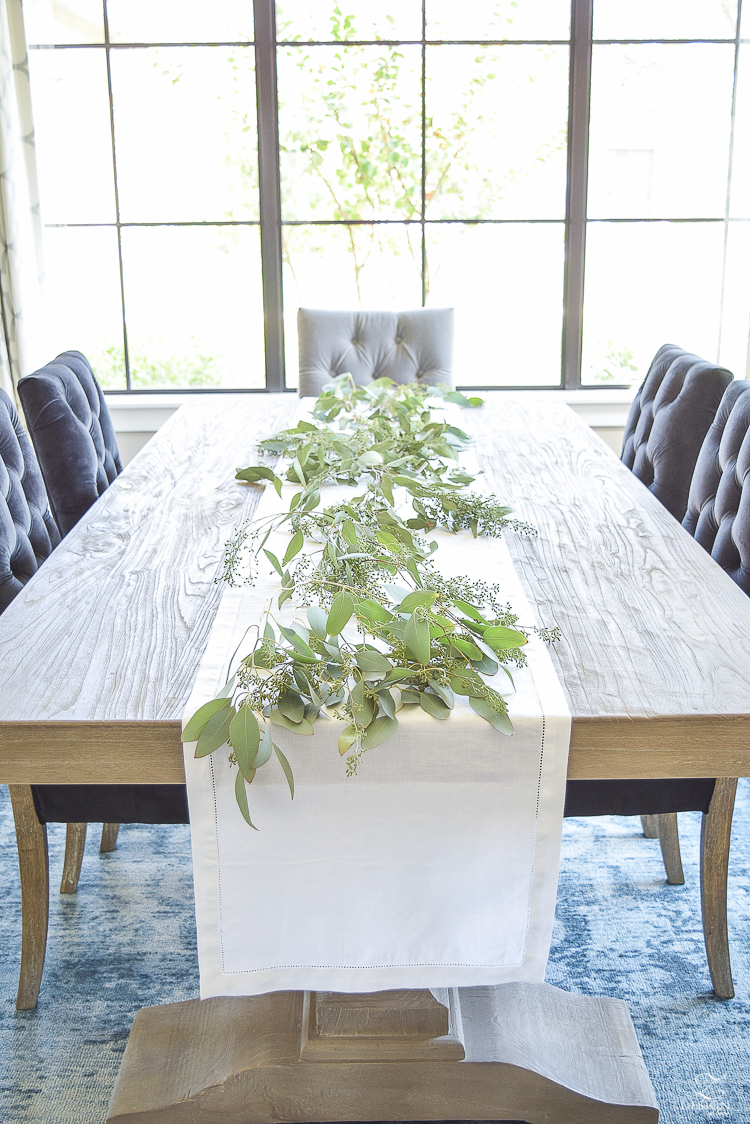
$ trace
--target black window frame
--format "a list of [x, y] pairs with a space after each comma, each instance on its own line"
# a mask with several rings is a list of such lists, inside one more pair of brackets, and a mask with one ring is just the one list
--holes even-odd
[[[48, 224], [52, 226], [77, 226], [116, 227], [117, 238], [126, 387], [112, 394], [263, 393], [293, 391], [286, 383], [284, 345], [282, 241], [283, 225], [308, 225], [303, 221], [283, 221], [281, 199], [277, 72], [277, 49], [283, 45], [310, 46], [341, 45], [341, 41], [277, 41], [275, 0], [253, 0], [254, 40], [236, 41], [120, 43], [110, 41], [107, 0], [102, 0], [104, 42], [91, 44], [29, 44], [30, 49], [89, 49], [105, 50], [115, 198], [115, 223]], [[738, 0], [735, 39], [593, 39], [593, 0], [571, 0], [570, 40], [518, 40], [538, 45], [569, 45], [570, 54], [561, 361], [561, 381], [542, 386], [462, 386], [466, 389], [592, 391], [628, 388], [626, 384], [583, 384], [581, 378], [587, 225], [590, 220], [603, 223], [706, 221], [724, 224], [724, 277], [730, 216], [729, 210], [742, 1]], [[254, 46], [258, 140], [259, 218], [255, 220], [139, 223], [121, 222], [117, 175], [117, 155], [111, 73], [111, 51], [174, 46]], [[592, 59], [594, 43], [650, 44], [696, 42], [729, 43], [735, 46], [726, 208], [722, 219], [588, 218], [587, 205]], [[121, 234], [123, 228], [142, 226], [258, 226], [260, 230], [266, 385], [262, 388], [139, 388], [131, 385]], [[422, 0], [422, 40], [367, 40], [382, 45], [421, 45], [422, 54], [422, 192], [425, 196], [425, 115], [424, 84], [426, 48], [446, 42], [426, 39], [426, 0]], [[425, 305], [425, 225], [439, 220], [426, 219], [423, 205], [420, 219], [408, 220], [422, 226], [422, 304]], [[484, 220], [463, 220], [470, 224], [534, 221], [562, 224], [564, 220]], [[471, 45], [512, 46], [518, 41], [471, 41]], [[350, 225], [343, 220], [320, 220], [323, 225]]]

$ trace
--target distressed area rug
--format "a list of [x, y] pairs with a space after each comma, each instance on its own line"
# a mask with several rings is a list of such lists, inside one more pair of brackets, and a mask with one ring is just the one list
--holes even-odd
[[[40, 1001], [36, 1011], [16, 1012], [14, 1007], [20, 951], [20, 900], [12, 816], [6, 788], [0, 788], [0, 947], [0, 1119], [15, 1124], [102, 1124], [133, 1016], [141, 1006], [193, 998], [199, 994], [188, 827], [123, 826], [115, 853], [99, 856], [99, 826], [90, 828], [78, 894], [59, 896], [65, 831], [61, 825], [50, 826], [51, 884], [50, 938]], [[643, 839], [638, 819], [565, 820], [557, 913], [547, 980], [572, 992], [619, 997], [627, 1001], [661, 1108], [662, 1124], [743, 1124], [750, 1121], [750, 783], [741, 780], [733, 831], [729, 916], [736, 999], [717, 1001], [711, 991], [701, 934], [698, 869], [699, 815], [680, 815], [685, 887], [667, 887], [657, 841]]]

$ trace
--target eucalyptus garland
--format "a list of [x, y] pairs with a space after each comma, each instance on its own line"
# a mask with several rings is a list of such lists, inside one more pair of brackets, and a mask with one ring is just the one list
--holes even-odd
[[[286, 511], [242, 525], [227, 544], [222, 578], [231, 584], [254, 581], [262, 551], [279, 576], [278, 609], [291, 597], [296, 608], [292, 623], [280, 624], [270, 607], [252, 648], [220, 696], [203, 705], [185, 725], [183, 741], [197, 741], [195, 757], [205, 757], [229, 743], [231, 764], [237, 767], [235, 789], [238, 806], [250, 827], [247, 786], [275, 755], [295, 795], [291, 765], [273, 739], [273, 726], [309, 737], [319, 716], [341, 722], [338, 745], [349, 775], [355, 774], [363, 754], [390, 738], [398, 728], [398, 711], [416, 705], [437, 721], [448, 718], [457, 695], [467, 696], [472, 709], [505, 735], [514, 732], [503, 696], [483, 680], [503, 670], [513, 683], [509, 665], [523, 666], [527, 635], [496, 585], [461, 577], [444, 578], [434, 566], [435, 543], [423, 535], [437, 527], [499, 537], [507, 527], [532, 535], [535, 529], [515, 520], [498, 498], [468, 491], [474, 479], [457, 461], [470, 442], [467, 433], [432, 412], [447, 401], [472, 409], [483, 400], [414, 384], [398, 387], [386, 378], [358, 388], [347, 374], [334, 381], [317, 398], [310, 417], [260, 443], [260, 453], [275, 461], [238, 470], [237, 479], [253, 484], [268, 482], [281, 494], [283, 479], [298, 486]], [[339, 483], [353, 488], [346, 501], [321, 508], [321, 489]], [[265, 547], [272, 531], [286, 530], [292, 535], [282, 560]], [[397, 489], [411, 497], [412, 515], [405, 518]], [[556, 640], [556, 630], [538, 630], [545, 640]]]

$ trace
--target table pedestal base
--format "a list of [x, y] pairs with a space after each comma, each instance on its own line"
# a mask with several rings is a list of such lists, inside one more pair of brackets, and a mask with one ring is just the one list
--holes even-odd
[[515, 1120], [536, 1124], [656, 1124], [659, 1113], [627, 1008], [621, 1000], [572, 995], [548, 985], [518, 984], [437, 992], [391, 992], [354, 996], [319, 993], [279, 992], [256, 997], [197, 1000], [142, 1009], [136, 1016], [109, 1109], [108, 1124], [254, 1124], [313, 1121]]

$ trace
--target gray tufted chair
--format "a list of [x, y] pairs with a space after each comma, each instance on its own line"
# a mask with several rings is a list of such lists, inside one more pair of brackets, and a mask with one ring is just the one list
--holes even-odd
[[29, 439], [22, 426], [16, 408], [7, 394], [0, 389], [0, 613], [4, 610], [60, 541], [60, 534], [51, 513], [40, 470]]
[[333, 311], [301, 308], [298, 314], [299, 365], [299, 396], [317, 396], [325, 385], [338, 375], [349, 372], [359, 386], [385, 375], [400, 385], [418, 380], [430, 385], [452, 384], [453, 334], [453, 309], [420, 309], [403, 312], [363, 311]]
[[668, 343], [656, 353], [645, 379], [634, 399], [625, 429], [621, 459], [680, 522], [686, 511], [691, 478], [702, 443], [714, 418], [724, 391], [733, 378], [732, 373]]
[[694, 471], [683, 525], [722, 567], [746, 594], [750, 595], [750, 393], [750, 381], [738, 380], [729, 385], [723, 396], [715, 419], [704, 440]]
[[68, 351], [61, 354], [43, 368], [20, 380], [18, 390], [47, 488], [53, 513], [64, 537], [122, 470], [114, 427], [101, 389], [86, 358], [79, 351]]

